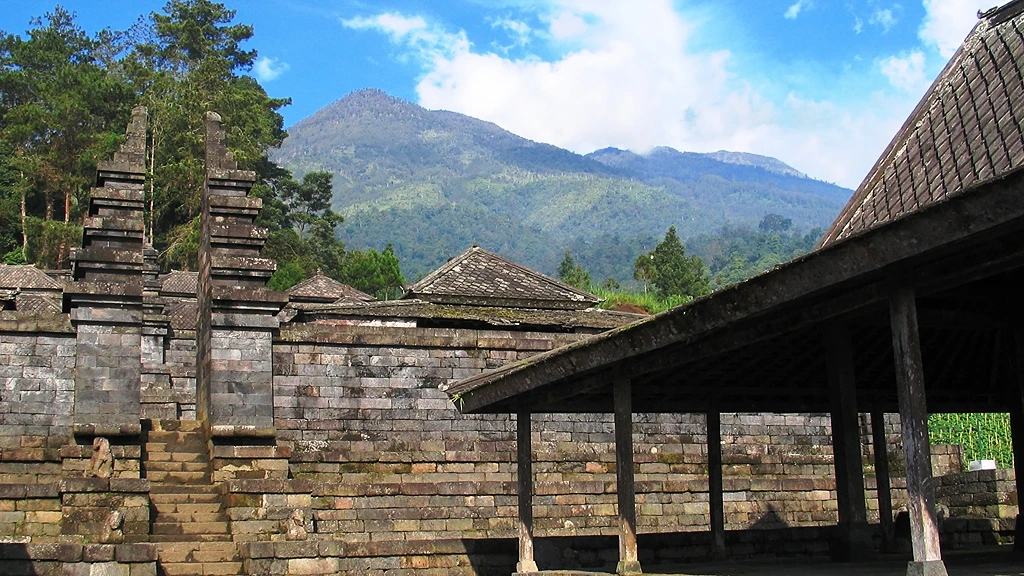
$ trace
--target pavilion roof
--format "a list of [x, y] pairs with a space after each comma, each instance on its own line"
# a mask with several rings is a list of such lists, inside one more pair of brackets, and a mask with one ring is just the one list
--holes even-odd
[[977, 184], [999, 178], [1024, 164], [1024, 5], [1024, 1], [1016, 0], [982, 15], [976, 26], [937, 78], [821, 240], [820, 245], [827, 245], [883, 224], [970, 189]]
[[475, 246], [452, 259], [444, 265], [408, 288], [403, 298], [446, 304], [526, 308], [580, 310], [594, 306], [602, 300], [597, 297]]

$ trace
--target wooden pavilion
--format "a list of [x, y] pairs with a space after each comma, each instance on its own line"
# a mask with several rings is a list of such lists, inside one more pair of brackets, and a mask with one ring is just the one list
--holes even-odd
[[[463, 413], [517, 413], [521, 573], [538, 572], [533, 558], [530, 414], [614, 412], [620, 537], [618, 573], [639, 572], [632, 458], [632, 413], [707, 413], [712, 547], [717, 556], [725, 553], [719, 414], [725, 412], [831, 412], [839, 518], [832, 554], [838, 559], [869, 558], [871, 542], [866, 517], [857, 413], [871, 412], [876, 445], [883, 445], [881, 414], [900, 413], [914, 557], [907, 574], [944, 575], [935, 510], [927, 425], [929, 412], [1011, 412], [1016, 462], [1024, 462], [1024, 309], [1020, 288], [1024, 280], [1024, 108], [1024, 0], [1017, 0], [985, 13], [855, 193], [816, 251], [754, 278], [678, 308], [454, 384], [445, 390]], [[882, 526], [892, 521], [885, 450], [875, 452]]]

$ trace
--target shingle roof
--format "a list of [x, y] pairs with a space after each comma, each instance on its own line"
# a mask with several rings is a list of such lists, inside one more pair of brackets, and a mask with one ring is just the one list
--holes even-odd
[[36, 293], [19, 293], [16, 297], [16, 311], [23, 312], [41, 314], [60, 314], [62, 311], [62, 303], [59, 295], [48, 295]]
[[161, 285], [160, 292], [164, 294], [171, 294], [196, 296], [198, 289], [198, 273], [185, 271], [173, 271], [164, 275], [160, 279]]
[[390, 318], [413, 319], [420, 321], [443, 322], [472, 322], [497, 327], [528, 327], [542, 331], [546, 328], [569, 329], [609, 330], [645, 317], [645, 315], [592, 308], [583, 310], [547, 309], [532, 309], [438, 304], [414, 299], [393, 301], [380, 301], [369, 303], [338, 303], [314, 307], [307, 303], [304, 314], [306, 319], [313, 322], [343, 317], [370, 318]]
[[994, 179], [1024, 165], [1024, 9], [1024, 1], [1016, 0], [985, 14], [933, 84], [821, 241], [822, 246], [862, 232], [955, 195], [979, 183]]
[[584, 309], [600, 302], [599, 298], [474, 246], [456, 257], [409, 288], [403, 298], [417, 298], [425, 301], [452, 304], [550, 309]]
[[332, 302], [343, 299], [366, 302], [375, 300], [374, 297], [324, 275], [318, 271], [316, 275], [294, 286], [287, 291], [291, 299], [295, 301], [315, 301]]
[[195, 330], [197, 325], [198, 309], [198, 304], [195, 302], [183, 301], [171, 305], [166, 308], [165, 313], [169, 321], [172, 328], [176, 330]]
[[15, 289], [58, 290], [62, 289], [61, 284], [49, 276], [43, 271], [31, 265], [0, 265], [0, 288]]

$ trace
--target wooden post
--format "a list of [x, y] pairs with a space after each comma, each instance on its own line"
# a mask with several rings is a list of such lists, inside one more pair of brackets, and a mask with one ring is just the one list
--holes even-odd
[[532, 441], [531, 436], [531, 413], [526, 409], [521, 409], [517, 415], [517, 463], [519, 534], [519, 560], [515, 571], [520, 574], [540, 572], [534, 557], [533, 514]]
[[617, 492], [617, 504], [620, 528], [619, 539], [619, 560], [616, 570], [617, 574], [631, 574], [642, 573], [638, 558], [636, 528], [636, 516], [632, 428], [631, 383], [628, 379], [620, 378], [614, 382], [614, 408]]
[[[1024, 493], [1024, 330], [1020, 329], [1019, 318], [1015, 318], [1013, 334], [1013, 344], [1012, 348], [1014, 356], [1015, 377], [1010, 384], [1011, 395], [1010, 406], [1011, 434], [1014, 462], [1016, 488], [1018, 497]], [[1019, 552], [1024, 551], [1024, 514], [1017, 514], [1015, 528], [1014, 550]]]
[[870, 560], [873, 555], [870, 530], [867, 524], [861, 448], [856, 403], [856, 391], [854, 374], [853, 351], [848, 329], [840, 325], [833, 325], [826, 329], [825, 337], [827, 369], [831, 400], [831, 423], [839, 521], [832, 542], [831, 551], [834, 560], [845, 562]]
[[931, 469], [924, 376], [914, 289], [901, 286], [890, 296], [890, 311], [902, 436], [906, 463], [906, 477], [911, 534], [914, 560], [908, 565], [908, 573], [923, 576], [946, 576], [947, 572], [942, 561], [935, 508], [934, 491]]
[[715, 559], [723, 559], [726, 555], [724, 514], [723, 477], [721, 439], [721, 417], [716, 407], [706, 414], [706, 426], [708, 461], [709, 489], [709, 507], [711, 538], [711, 557]]
[[894, 532], [891, 493], [891, 486], [889, 474], [888, 449], [887, 438], [885, 432], [884, 413], [877, 409], [870, 414], [874, 452], [874, 462], [876, 478], [876, 487], [882, 540], [880, 549], [884, 552], [893, 552]]

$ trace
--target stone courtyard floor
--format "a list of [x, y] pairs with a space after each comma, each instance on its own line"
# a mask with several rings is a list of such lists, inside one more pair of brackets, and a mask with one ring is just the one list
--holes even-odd
[[[644, 572], [648, 576], [818, 576], [906, 576], [908, 558], [892, 556], [865, 563], [848, 564], [831, 562], [826, 559], [776, 559], [681, 565], [677, 567], [658, 566]], [[949, 576], [1024, 576], [1024, 555], [1015, 555], [1011, 549], [995, 548], [971, 551], [958, 551], [945, 554], [944, 558]], [[543, 576], [607, 576], [607, 572], [543, 571]]]

